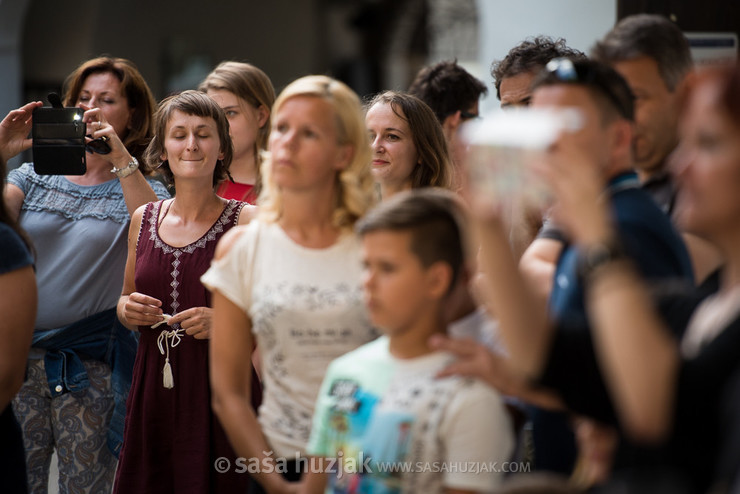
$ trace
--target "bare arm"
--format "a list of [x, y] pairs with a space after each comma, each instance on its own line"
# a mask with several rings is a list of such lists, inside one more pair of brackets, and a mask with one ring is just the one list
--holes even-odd
[[[133, 214], [134, 211], [141, 206], [151, 202], [157, 201], [158, 199], [152, 188], [139, 169], [131, 175], [127, 177], [119, 179], [122, 189], [125, 201], [129, 214]], [[116, 168], [126, 167], [130, 161], [130, 158], [125, 158], [115, 163]]]
[[[659, 441], [670, 429], [679, 357], [676, 343], [664, 326], [652, 304], [648, 290], [630, 261], [622, 260], [607, 263], [585, 277], [585, 304], [594, 341], [595, 351], [622, 426], [637, 441]], [[601, 195], [602, 186], [593, 169], [585, 166], [579, 148], [571, 148], [562, 159], [549, 162], [550, 182], [559, 200], [559, 223], [564, 225], [574, 241], [585, 251], [596, 245], [610, 244], [617, 236], [609, 210]]]
[[161, 301], [135, 291], [135, 273], [137, 240], [144, 210], [143, 206], [134, 212], [130, 224], [128, 236], [128, 253], [124, 276], [124, 282], [121, 296], [117, 305], [117, 315], [122, 324], [132, 331], [137, 331], [139, 326], [149, 326], [162, 320]]
[[544, 304], [532, 291], [519, 270], [517, 262], [509, 246], [507, 236], [500, 221], [496, 218], [474, 220], [474, 233], [481, 250], [479, 257], [481, 269], [485, 277], [485, 289], [483, 295], [486, 299], [486, 304], [496, 316], [499, 322], [502, 337], [511, 357], [512, 370], [527, 378], [537, 378], [545, 363], [551, 336], [551, 330]]
[[460, 359], [447, 367], [440, 373], [439, 377], [454, 375], [473, 377], [481, 380], [504, 395], [515, 397], [534, 405], [551, 410], [565, 410], [565, 406], [555, 393], [533, 387], [519, 375], [512, 371], [512, 365], [510, 359], [493, 353], [483, 345], [471, 340], [456, 340], [440, 335], [435, 335], [430, 340], [430, 345], [434, 348], [452, 353]]
[[587, 303], [594, 332], [594, 341], [609, 389], [614, 393], [616, 408], [625, 429], [635, 440], [658, 441], [665, 437], [671, 426], [676, 382], [680, 359], [676, 342], [664, 326], [651, 303], [648, 291], [632, 266], [626, 262], [617, 262], [601, 268], [587, 288]]
[[[111, 150], [109, 154], [95, 155], [106, 161], [113, 167], [120, 169], [126, 168], [131, 161], [132, 157], [120, 139], [112, 125], [106, 121], [101, 110], [97, 108], [90, 109], [84, 105], [80, 105], [85, 110], [84, 119], [90, 129], [90, 135], [94, 138], [106, 138]], [[158, 200], [155, 193], [138, 168], [133, 174], [119, 179], [124, 197], [129, 214], [133, 216], [134, 212], [142, 205]]]
[[[299, 494], [322, 494], [325, 492], [328, 481], [328, 473], [322, 472], [316, 472], [309, 468], [302, 478], [301, 481], [301, 486]], [[309, 457], [309, 465], [315, 464], [322, 465], [327, 465], [328, 463], [327, 459], [319, 459], [319, 461], [313, 460]]]
[[[272, 451], [263, 434], [251, 404], [251, 356], [255, 346], [251, 330], [251, 321], [248, 316], [240, 307], [216, 290], [212, 292], [213, 316], [213, 326], [210, 344], [210, 376], [212, 391], [212, 405], [214, 411], [220, 420], [236, 452], [242, 457], [255, 458], [262, 464], [265, 458], [272, 458], [265, 454]], [[268, 493], [290, 492], [298, 489], [298, 485], [287, 483], [277, 471], [254, 473], [254, 477]], [[215, 260], [222, 258], [230, 249], [237, 236], [226, 234], [218, 244]]]
[[18, 221], [23, 203], [25, 199], [25, 195], [20, 188], [12, 184], [6, 183], [3, 193], [4, 200], [11, 219]]
[[549, 238], [536, 238], [525, 251], [520, 260], [519, 265], [522, 274], [535, 295], [545, 307], [552, 290], [554, 275], [558, 259], [563, 249], [563, 245], [560, 241]]
[[0, 347], [0, 410], [4, 410], [21, 386], [24, 380], [28, 353], [31, 343], [36, 315], [37, 303], [37, 296], [35, 276], [31, 265], [23, 268], [0, 275], [0, 308], [0, 339], [3, 343]]

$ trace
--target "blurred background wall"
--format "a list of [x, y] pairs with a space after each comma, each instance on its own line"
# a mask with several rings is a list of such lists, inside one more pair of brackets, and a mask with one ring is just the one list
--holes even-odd
[[[229, 59], [251, 62], [267, 72], [278, 91], [293, 79], [311, 73], [326, 73], [343, 80], [364, 97], [385, 88], [405, 89], [421, 65], [454, 57], [492, 89], [481, 105], [484, 110], [498, 107], [489, 72], [491, 62], [504, 56], [509, 49], [527, 37], [542, 34], [565, 38], [569, 45], [585, 51], [620, 18], [636, 12], [656, 12], [671, 17], [685, 32], [740, 32], [740, 1], [710, 0], [695, 2], [672, 0], [221, 0], [202, 2], [187, 0], [0, 0], [0, 114], [35, 98], [44, 100], [49, 91], [60, 91], [65, 77], [82, 61], [105, 53], [135, 61], [158, 99], [174, 91], [194, 87], [220, 61]], [[17, 166], [23, 157], [11, 161], [10, 166]]]

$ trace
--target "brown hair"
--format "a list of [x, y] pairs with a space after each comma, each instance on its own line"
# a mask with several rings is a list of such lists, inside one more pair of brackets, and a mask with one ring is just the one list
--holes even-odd
[[503, 79], [529, 72], [536, 74], [551, 60], [558, 58], [570, 58], [574, 60], [586, 59], [586, 55], [580, 51], [567, 46], [563, 38], [555, 39], [542, 35], [526, 39], [510, 50], [502, 60], [493, 62], [491, 68], [491, 74], [494, 80], [497, 98], [501, 100], [500, 87]]
[[216, 122], [221, 151], [224, 155], [223, 159], [218, 161], [213, 173], [213, 182], [214, 186], [226, 178], [233, 154], [233, 147], [229, 131], [229, 124], [224, 112], [215, 101], [202, 92], [193, 90], [188, 90], [165, 98], [160, 104], [154, 116], [154, 135], [144, 154], [144, 161], [146, 165], [150, 169], [159, 171], [168, 183], [174, 183], [174, 177], [167, 160], [162, 161], [161, 157], [165, 152], [164, 146], [166, 127], [176, 110], [186, 114], [212, 119]]
[[143, 159], [143, 153], [152, 135], [152, 116], [156, 103], [149, 87], [133, 62], [122, 58], [104, 56], [86, 61], [76, 68], [66, 79], [64, 85], [64, 106], [74, 106], [79, 97], [83, 84], [90, 75], [98, 73], [111, 73], [117, 77], [121, 84], [120, 89], [133, 112], [125, 135], [119, 137], [131, 155], [139, 159]]
[[270, 79], [262, 70], [255, 66], [247, 63], [231, 61], [226, 61], [219, 64], [204, 80], [199, 86], [199, 90], [205, 92], [209, 90], [224, 90], [232, 93], [245, 102], [257, 108], [264, 106], [268, 113], [268, 117], [263, 126], [259, 128], [254, 150], [256, 174], [256, 180], [254, 186], [254, 194], [258, 196], [261, 189], [261, 172], [262, 154], [267, 148], [271, 126], [271, 110], [276, 97], [274, 88]]
[[415, 166], [410, 177], [412, 188], [429, 187], [437, 187], [450, 188], [452, 176], [452, 166], [445, 137], [441, 125], [429, 106], [418, 98], [407, 93], [392, 91], [385, 91], [372, 98], [366, 106], [366, 112], [377, 104], [388, 104], [396, 115], [408, 123], [411, 133], [413, 142], [419, 156], [419, 163]]
[[673, 92], [693, 67], [693, 63], [688, 41], [681, 30], [675, 23], [660, 15], [654, 14], [638, 14], [624, 18], [594, 46], [591, 53], [593, 58], [602, 62], [610, 64], [645, 56], [651, 58], [656, 62], [660, 76], [669, 91]]
[[441, 124], [450, 115], [454, 114], [458, 111], [465, 112], [479, 100], [480, 96], [487, 93], [487, 88], [484, 83], [476, 78], [459, 65], [456, 60], [452, 61], [447, 60], [422, 68], [409, 88], [408, 93], [417, 97], [429, 105]]
[[449, 289], [453, 287], [463, 267], [465, 256], [465, 243], [463, 212], [458, 196], [451, 192], [443, 189], [426, 188], [401, 192], [382, 202], [366, 214], [356, 225], [356, 231], [360, 236], [376, 231], [408, 232], [411, 236], [410, 249], [425, 268], [437, 262], [443, 262], [449, 265], [452, 270], [452, 276]]

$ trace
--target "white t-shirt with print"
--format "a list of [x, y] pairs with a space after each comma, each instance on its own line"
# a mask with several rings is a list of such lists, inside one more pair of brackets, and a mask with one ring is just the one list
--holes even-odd
[[306, 248], [294, 242], [278, 224], [256, 220], [247, 225], [226, 256], [215, 262], [201, 280], [208, 288], [217, 290], [248, 314], [262, 359], [263, 399], [258, 415], [263, 431], [276, 457], [295, 458], [296, 454], [303, 455], [309, 436], [315, 401], [327, 367], [332, 360], [376, 338], [377, 334], [367, 316], [362, 297], [360, 243], [355, 235], [345, 232], [333, 246], [321, 249]]
[[349, 459], [341, 476], [332, 475], [326, 491], [336, 494], [349, 494], [353, 492], [416, 493], [444, 493], [446, 487], [491, 493], [503, 481], [503, 463], [511, 458], [514, 443], [512, 427], [499, 395], [495, 390], [476, 380], [459, 377], [437, 378], [436, 374], [455, 359], [450, 353], [438, 352], [411, 359], [396, 359], [389, 353], [389, 338], [383, 336], [334, 361], [327, 372], [317, 403], [308, 451], [313, 456]]

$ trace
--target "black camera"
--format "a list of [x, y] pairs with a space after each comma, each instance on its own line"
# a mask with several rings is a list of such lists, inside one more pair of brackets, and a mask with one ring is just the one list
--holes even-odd
[[83, 120], [83, 109], [74, 107], [66, 108], [62, 107], [58, 96], [55, 94], [48, 97], [54, 106], [37, 108], [33, 111], [32, 122], [32, 148], [34, 168], [35, 172], [40, 175], [83, 175], [86, 171], [85, 144], [85, 135], [86, 125]]
[[[53, 107], [46, 107], [36, 108], [33, 113], [32, 126], [32, 134], [33, 142], [32, 147], [34, 167], [35, 172], [40, 175], [83, 175], [86, 171], [86, 151], [91, 153], [106, 154], [112, 152], [106, 136], [93, 139], [85, 133], [86, 125], [83, 121], [84, 112], [81, 108], [73, 107], [63, 108], [59, 95], [55, 93], [49, 93], [48, 98]], [[85, 142], [86, 137], [90, 137], [91, 141]]]

